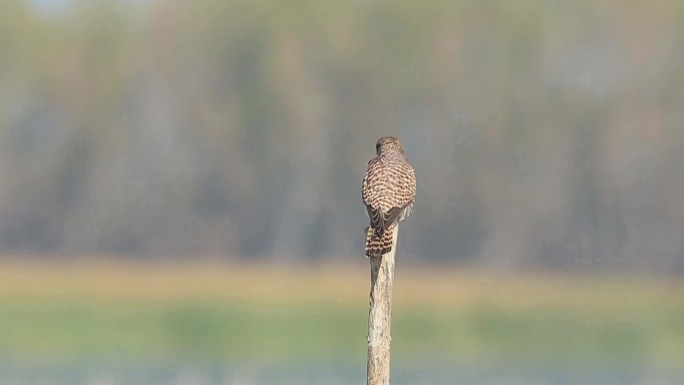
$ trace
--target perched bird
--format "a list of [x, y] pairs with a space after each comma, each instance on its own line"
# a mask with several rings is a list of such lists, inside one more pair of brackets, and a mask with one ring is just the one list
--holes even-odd
[[408, 216], [415, 201], [416, 187], [416, 180], [414, 170], [405, 157], [402, 143], [397, 137], [385, 136], [377, 140], [376, 147], [376, 156], [368, 162], [368, 169], [363, 179], [362, 196], [370, 221], [370, 226], [366, 228], [365, 255], [369, 257], [379, 257], [391, 251], [393, 243], [393, 227]]

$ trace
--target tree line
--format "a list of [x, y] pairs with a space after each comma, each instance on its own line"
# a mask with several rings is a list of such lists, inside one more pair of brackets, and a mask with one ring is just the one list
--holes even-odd
[[52, 13], [18, 0], [7, 0], [0, 8], [0, 249], [62, 253], [100, 253], [137, 256], [205, 254], [271, 259], [327, 259], [361, 255], [365, 218], [360, 196], [361, 178], [379, 135], [392, 134], [402, 137], [418, 177], [417, 202], [410, 220], [402, 227], [399, 258], [458, 262], [480, 266], [574, 268], [613, 266], [672, 269], [684, 265], [684, 210], [679, 202], [684, 192], [682, 85], [684, 62], [683, 5], [676, 1], [609, 6], [600, 1], [558, 2], [385, 1], [297, 2], [230, 0], [119, 2], [75, 1]]

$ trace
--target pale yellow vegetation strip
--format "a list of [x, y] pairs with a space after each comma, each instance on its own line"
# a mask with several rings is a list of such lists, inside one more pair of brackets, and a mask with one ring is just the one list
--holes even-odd
[[[363, 305], [367, 301], [369, 272], [366, 265], [324, 265], [317, 267], [264, 264], [260, 265], [234, 264], [201, 261], [178, 264], [87, 261], [67, 263], [43, 263], [13, 260], [0, 263], [0, 299], [21, 297], [64, 298], [80, 297], [97, 299], [170, 301], [189, 300], [241, 301], [245, 303], [291, 306], [300, 303], [318, 302], [336, 305]], [[684, 284], [680, 279], [648, 278], [642, 276], [598, 275], [589, 277], [543, 273], [509, 274], [461, 270], [453, 268], [429, 268], [398, 264], [395, 285], [395, 302], [398, 307], [403, 306], [457, 309], [474, 305], [491, 305], [514, 308], [559, 307], [591, 310], [630, 309], [653, 306], [679, 307], [684, 305], [681, 294]]]

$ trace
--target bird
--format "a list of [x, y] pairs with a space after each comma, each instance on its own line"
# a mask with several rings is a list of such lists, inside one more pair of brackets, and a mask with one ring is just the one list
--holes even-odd
[[400, 139], [394, 136], [383, 136], [376, 141], [376, 156], [369, 161], [367, 170], [363, 178], [362, 197], [371, 224], [365, 230], [365, 254], [367, 258], [379, 257], [391, 251], [394, 243], [393, 234], [394, 226], [408, 217], [415, 201], [416, 191], [416, 182], [415, 171], [405, 156], [403, 144]]

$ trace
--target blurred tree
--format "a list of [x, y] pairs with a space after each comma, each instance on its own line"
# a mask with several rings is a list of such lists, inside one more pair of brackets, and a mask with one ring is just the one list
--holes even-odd
[[252, 258], [322, 258], [336, 254], [360, 254], [365, 223], [359, 190], [361, 176], [379, 135], [395, 134], [403, 138], [418, 177], [417, 212], [402, 234], [400, 249], [409, 258], [452, 260], [484, 265], [589, 268], [606, 265], [661, 268], [684, 266], [684, 248], [677, 230], [684, 224], [684, 212], [677, 203], [683, 191], [681, 109], [684, 63], [683, 5], [675, 1], [609, 6], [599, 1], [562, 2], [378, 1], [322, 2], [303, 0], [296, 3], [204, 0], [192, 2], [76, 2], [59, 12], [43, 13], [28, 2], [9, 0], [0, 4], [0, 213], [0, 249], [147, 254], [221, 253]]

